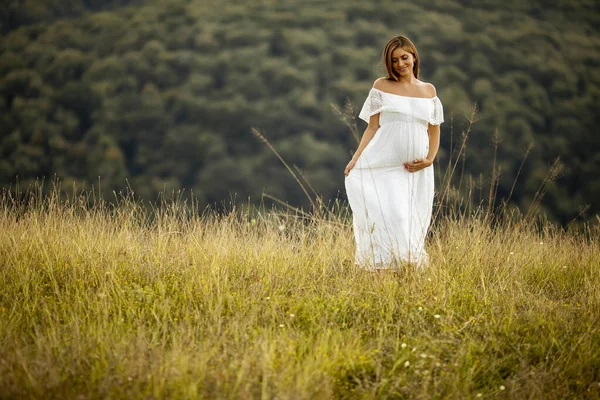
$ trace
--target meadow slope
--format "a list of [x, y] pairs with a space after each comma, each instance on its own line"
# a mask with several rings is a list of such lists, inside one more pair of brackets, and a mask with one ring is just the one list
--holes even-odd
[[543, 223], [526, 223], [520, 218], [494, 225], [477, 216], [439, 218], [427, 244], [432, 264], [422, 275], [408, 267], [398, 273], [371, 273], [353, 266], [353, 238], [348, 216], [341, 211], [312, 218], [287, 213], [234, 210], [227, 214], [198, 213], [192, 206], [168, 200], [147, 211], [129, 197], [111, 204], [97, 200], [91, 207], [89, 195], [60, 200], [55, 196], [14, 199], [6, 191], [0, 201], [0, 398], [260, 398], [264, 399], [365, 398], [471, 398], [534, 399], [595, 398], [600, 395], [600, 230], [595, 226], [574, 234]]

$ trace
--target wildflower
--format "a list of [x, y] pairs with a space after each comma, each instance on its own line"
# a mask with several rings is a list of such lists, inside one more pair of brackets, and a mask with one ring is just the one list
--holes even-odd
[[542, 245], [544, 244], [542, 240], [539, 244]]
[[283, 225], [279, 225], [278, 228], [280, 232], [283, 232], [285, 229], [285, 225], [281, 224]]
[[422, 358], [427, 358], [427, 354], [423, 353], [421, 353], [420, 356]]
[[410, 366], [410, 362], [408, 361], [407, 360], [404, 364], [404, 367], [409, 367]]
[[567, 267], [566, 265], [561, 268], [565, 269], [567, 268]]
[[279, 327], [282, 328], [284, 327], [284, 324], [280, 324]]
[[505, 386], [503, 385], [502, 385], [498, 388], [502, 391], [506, 390], [505, 389]]
[[419, 306], [418, 309], [420, 311], [424, 310], [423, 309], [423, 307]]
[[511, 251], [510, 254], [511, 255], [513, 255], [515, 253]]
[[406, 343], [402, 343], [401, 346], [401, 348], [406, 348], [407, 346], [407, 344]]
[[266, 296], [268, 297], [265, 297], [265, 300], [270, 300], [270, 296]]
[[289, 314], [289, 316], [293, 318], [294, 316], [295, 318], [295, 314]]
[[435, 314], [434, 317], [435, 319], [439, 319], [442, 317], [438, 314]]

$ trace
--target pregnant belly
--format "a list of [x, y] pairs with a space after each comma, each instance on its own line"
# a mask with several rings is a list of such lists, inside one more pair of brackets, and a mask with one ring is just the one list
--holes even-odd
[[427, 156], [429, 148], [429, 141], [426, 128], [421, 124], [399, 122], [382, 125], [362, 153], [356, 165], [356, 168], [372, 168], [402, 166], [406, 162], [413, 161], [417, 158], [423, 158]]

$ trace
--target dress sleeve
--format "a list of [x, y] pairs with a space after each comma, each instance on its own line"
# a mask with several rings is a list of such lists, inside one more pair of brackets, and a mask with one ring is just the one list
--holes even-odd
[[381, 92], [373, 88], [372, 88], [359, 114], [359, 118], [367, 122], [368, 123], [371, 116], [381, 112], [383, 105], [383, 96]]
[[443, 107], [441, 102], [439, 98], [437, 96], [433, 98], [433, 105], [431, 115], [429, 119], [429, 123], [432, 125], [440, 125], [444, 122], [444, 118]]

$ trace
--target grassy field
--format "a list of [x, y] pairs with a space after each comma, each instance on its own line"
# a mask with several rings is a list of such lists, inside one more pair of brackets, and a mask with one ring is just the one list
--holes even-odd
[[422, 275], [407, 267], [399, 273], [371, 273], [353, 266], [354, 243], [348, 216], [341, 212], [306, 218], [288, 213], [233, 210], [226, 214], [198, 213], [182, 202], [163, 202], [150, 212], [126, 197], [111, 205], [98, 200], [90, 207], [90, 193], [60, 201], [57, 196], [30, 195], [16, 201], [6, 191], [0, 201], [0, 398], [169, 398], [354, 399], [395, 398], [400, 399], [469, 398], [538, 399], [598, 398], [600, 391], [600, 235], [598, 224], [570, 233], [545, 223], [528, 223], [517, 217], [493, 224], [476, 215], [439, 217], [427, 242], [432, 264]]

